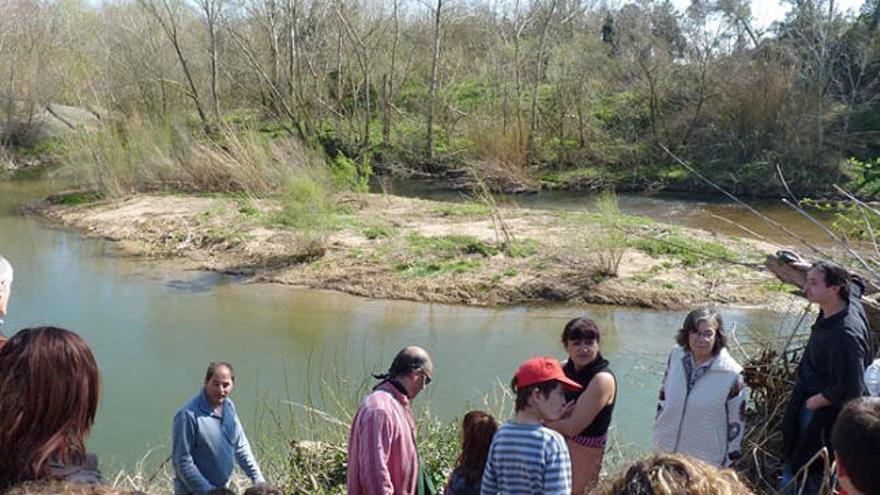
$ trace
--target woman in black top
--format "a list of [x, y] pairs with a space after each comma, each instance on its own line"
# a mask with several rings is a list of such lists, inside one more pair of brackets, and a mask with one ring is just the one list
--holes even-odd
[[566, 393], [566, 399], [572, 404], [570, 413], [562, 419], [547, 425], [566, 436], [571, 457], [573, 493], [579, 495], [589, 492], [596, 483], [600, 471], [609, 427], [616, 398], [616, 380], [609, 367], [608, 361], [604, 359], [599, 351], [600, 332], [594, 321], [584, 318], [575, 318], [566, 325], [562, 334], [562, 342], [569, 357], [562, 367], [567, 376], [585, 387], [579, 392]]

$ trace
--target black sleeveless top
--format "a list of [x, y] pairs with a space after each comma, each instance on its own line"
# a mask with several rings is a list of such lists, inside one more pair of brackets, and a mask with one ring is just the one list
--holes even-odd
[[588, 437], [599, 437], [604, 436], [607, 432], [611, 421], [617, 393], [616, 386], [616, 377], [609, 367], [609, 362], [598, 353], [596, 359], [581, 370], [576, 371], [573, 364], [570, 359], [562, 366], [566, 376], [581, 385], [583, 389], [577, 392], [566, 392], [565, 397], [567, 401], [576, 400], [586, 389], [592, 379], [600, 372], [606, 372], [611, 374], [615, 380], [615, 390], [612, 402], [601, 409], [592, 422], [580, 435]]

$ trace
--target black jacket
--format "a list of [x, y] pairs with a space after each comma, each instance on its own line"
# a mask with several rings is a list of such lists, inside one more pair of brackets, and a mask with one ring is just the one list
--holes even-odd
[[[824, 446], [828, 445], [832, 426], [843, 405], [849, 400], [868, 394], [864, 382], [864, 369], [872, 362], [873, 356], [867, 318], [859, 298], [864, 289], [860, 279], [849, 285], [850, 292], [847, 308], [827, 318], [821, 312], [812, 327], [810, 336], [797, 370], [795, 386], [783, 420], [783, 431], [784, 453], [790, 466], [796, 471]], [[800, 413], [807, 399], [819, 392], [831, 402], [830, 406], [816, 410], [810, 422], [802, 432], [799, 423]]]

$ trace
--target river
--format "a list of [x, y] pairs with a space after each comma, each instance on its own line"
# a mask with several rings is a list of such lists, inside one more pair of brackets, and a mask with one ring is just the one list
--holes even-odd
[[[619, 381], [619, 399], [612, 433], [627, 450], [649, 449], [651, 423], [666, 356], [685, 313], [598, 306], [537, 306], [491, 309], [358, 298], [339, 293], [242, 282], [234, 278], [212, 273], [178, 271], [172, 263], [128, 258], [118, 254], [111, 242], [84, 238], [75, 233], [17, 213], [17, 207], [60, 187], [47, 180], [0, 181], [0, 252], [14, 263], [16, 276], [8, 316], [2, 330], [8, 334], [27, 326], [51, 324], [73, 329], [85, 337], [95, 352], [103, 377], [100, 411], [88, 443], [109, 475], [120, 469], [130, 469], [150, 450], [147, 466], [155, 466], [169, 453], [171, 420], [176, 410], [199, 390], [206, 366], [212, 360], [227, 360], [236, 366], [237, 381], [233, 396], [247, 431], [256, 428], [258, 410], [281, 401], [326, 404], [314, 391], [323, 388], [353, 401], [369, 382], [367, 373], [384, 371], [396, 351], [407, 344], [421, 345], [432, 354], [435, 364], [434, 382], [416, 401], [417, 408], [427, 408], [440, 419], [448, 420], [481, 403], [484, 396], [498, 397], [500, 383], [508, 382], [519, 361], [538, 354], [564, 356], [558, 339], [565, 321], [582, 314], [595, 319], [602, 331], [601, 351], [611, 362]], [[764, 310], [724, 309], [723, 314], [742, 340], [775, 334], [791, 322]], [[691, 210], [686, 201], [652, 197], [653, 211], [660, 207]]]

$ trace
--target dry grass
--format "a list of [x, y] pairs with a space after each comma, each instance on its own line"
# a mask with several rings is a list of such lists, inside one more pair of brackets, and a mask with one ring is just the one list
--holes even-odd
[[277, 191], [293, 179], [323, 164], [314, 152], [292, 137], [270, 139], [255, 131], [226, 131], [212, 140], [194, 135], [185, 126], [169, 122], [154, 122], [134, 116], [120, 122], [106, 123], [96, 132], [84, 132], [73, 135], [64, 144], [64, 158], [69, 174], [82, 186], [111, 197], [117, 197], [144, 191], [184, 191], [206, 193], [242, 193], [257, 197], [264, 197]]
[[510, 192], [522, 192], [536, 190], [537, 184], [527, 171], [528, 155], [527, 144], [515, 128], [503, 129], [494, 121], [484, 120], [478, 120], [469, 127], [468, 138], [472, 144], [472, 152], [475, 158], [470, 167], [471, 174], [489, 186], [492, 190]]

